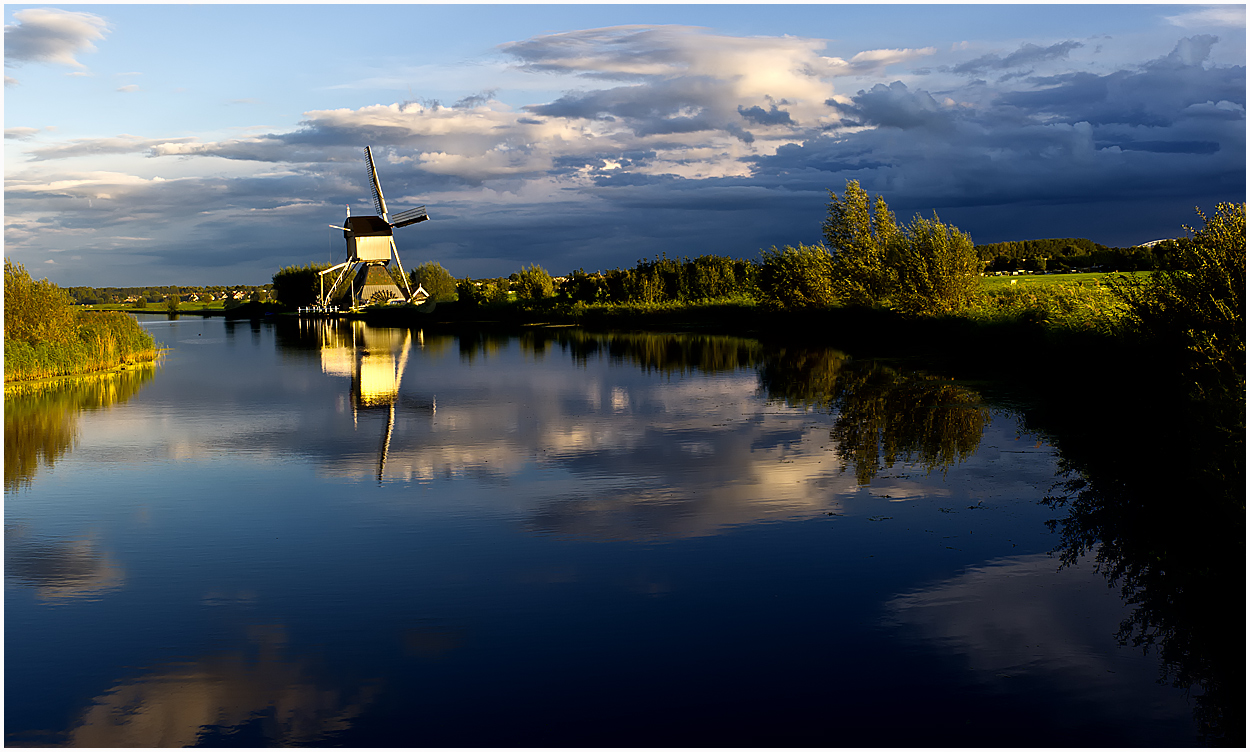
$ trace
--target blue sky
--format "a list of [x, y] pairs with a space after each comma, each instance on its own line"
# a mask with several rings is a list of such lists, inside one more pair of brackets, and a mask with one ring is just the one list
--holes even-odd
[[935, 212], [979, 241], [1078, 236], [1117, 246], [1177, 235], [1218, 201], [1245, 201], [1245, 5], [207, 5], [5, 5], [5, 254], [61, 285], [222, 284], [266, 282], [283, 265], [341, 260], [343, 212], [371, 213], [361, 147], [372, 145], [391, 212], [424, 203], [433, 220], [396, 231], [405, 266], [435, 259], [457, 276], [497, 276], [537, 262], [553, 273], [623, 267], [656, 255], [754, 257], [762, 247], [818, 241], [828, 192], [853, 179], [887, 200], [902, 220]]

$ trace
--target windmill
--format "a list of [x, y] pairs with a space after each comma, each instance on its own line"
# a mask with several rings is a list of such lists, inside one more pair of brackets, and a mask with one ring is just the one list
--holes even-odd
[[[365, 151], [376, 216], [350, 216], [350, 206], [344, 226], [329, 225], [334, 228], [343, 230], [347, 249], [347, 260], [321, 272], [321, 287], [320, 306], [327, 306], [341, 289], [344, 280], [350, 280], [352, 306], [408, 302], [414, 296], [401, 265], [392, 230], [430, 219], [425, 208], [421, 206], [401, 212], [393, 216], [389, 216], [370, 146]], [[406, 295], [400, 290], [391, 277], [389, 267], [392, 255], [404, 281]], [[337, 271], [337, 275], [327, 292], [324, 283], [327, 275]]]

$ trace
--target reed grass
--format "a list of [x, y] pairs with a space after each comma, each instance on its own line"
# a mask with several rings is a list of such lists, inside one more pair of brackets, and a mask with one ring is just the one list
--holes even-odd
[[4, 378], [6, 383], [110, 370], [120, 366], [153, 361], [159, 354], [152, 336], [143, 329], [132, 316], [118, 312], [84, 312], [78, 311], [65, 335], [54, 340], [36, 341], [6, 338], [4, 348]]

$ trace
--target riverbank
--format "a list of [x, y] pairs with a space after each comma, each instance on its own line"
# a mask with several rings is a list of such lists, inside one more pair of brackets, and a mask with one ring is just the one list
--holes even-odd
[[121, 313], [79, 313], [69, 328], [54, 340], [40, 340], [6, 339], [4, 349], [4, 379], [7, 391], [11, 384], [107, 372], [152, 362], [160, 356], [152, 336], [142, 329], [132, 317]]
[[6, 387], [12, 383], [107, 371], [122, 366], [155, 360], [159, 355], [154, 340], [131, 316], [120, 312], [97, 312], [78, 309], [66, 292], [46, 280], [34, 281], [23, 266], [5, 259], [4, 271], [4, 379]]

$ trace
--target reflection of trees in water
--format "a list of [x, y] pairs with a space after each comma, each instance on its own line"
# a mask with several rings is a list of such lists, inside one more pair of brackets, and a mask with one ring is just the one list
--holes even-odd
[[[1120, 643], [1158, 652], [1161, 663], [1160, 680], [1178, 687], [1201, 689], [1194, 702], [1194, 715], [1205, 743], [1238, 747], [1245, 743], [1245, 541], [1244, 486], [1239, 505], [1235, 497], [1243, 479], [1221, 487], [1195, 481], [1204, 474], [1186, 465], [1184, 447], [1173, 447], [1178, 455], [1158, 462], [1134, 440], [1087, 455], [1077, 452], [1062, 457], [1061, 466], [1068, 476], [1063, 495], [1048, 499], [1055, 508], [1066, 510], [1067, 516], [1051, 523], [1061, 536], [1056, 551], [1069, 567], [1091, 552], [1098, 569], [1131, 607], [1130, 615], [1121, 623], [1118, 636]], [[1225, 452], [1208, 447], [1216, 459]]]
[[29, 486], [41, 464], [50, 467], [73, 447], [77, 434], [77, 416], [80, 411], [97, 409], [129, 400], [155, 375], [155, 364], [148, 363], [135, 366], [119, 372], [89, 376], [47, 384], [24, 385], [6, 389], [4, 412], [5, 443], [4, 456], [5, 492], [10, 493]]
[[919, 373], [904, 373], [877, 363], [855, 361], [836, 351], [822, 348], [781, 348], [768, 354], [759, 369], [762, 388], [770, 399], [837, 412], [831, 435], [841, 459], [854, 467], [858, 483], [866, 485], [884, 468], [900, 462], [921, 462], [929, 471], [948, 468], [976, 452], [985, 426], [989, 423], [992, 414], [978, 393], [941, 377]]
[[257, 648], [254, 656], [237, 653], [218, 655], [182, 664], [170, 665], [123, 682], [97, 697], [68, 735], [67, 745], [83, 747], [163, 747], [195, 745], [294, 746], [323, 743], [329, 736], [347, 729], [372, 699], [373, 691], [367, 687], [349, 693], [317, 681], [303, 662], [283, 657], [284, 636], [280, 628], [257, 628], [252, 636]]
[[621, 333], [608, 336], [591, 334], [578, 330], [556, 330], [550, 335], [578, 364], [583, 364], [590, 359], [604, 357], [615, 363], [632, 363], [647, 371], [657, 371], [665, 374], [698, 372], [707, 373], [722, 373], [756, 367], [764, 350], [757, 340], [715, 335], [648, 333]]

